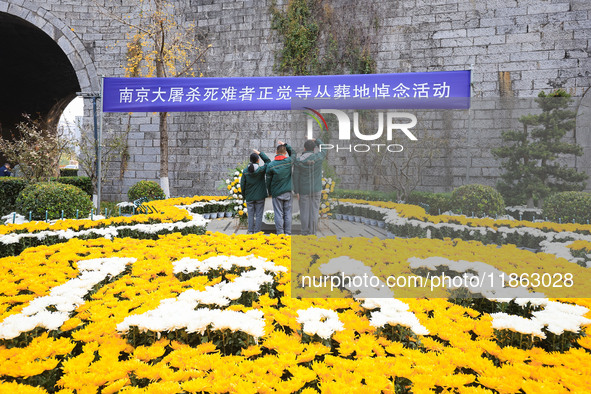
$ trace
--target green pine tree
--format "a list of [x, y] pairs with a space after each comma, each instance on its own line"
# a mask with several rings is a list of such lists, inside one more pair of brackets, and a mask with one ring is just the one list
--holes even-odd
[[496, 186], [509, 204], [522, 204], [527, 201], [528, 206], [533, 207], [535, 199], [540, 207], [543, 199], [553, 192], [566, 191], [579, 191], [584, 189], [587, 175], [559, 163], [558, 159], [568, 155], [581, 156], [583, 152], [582, 147], [575, 143], [569, 143], [562, 141], [566, 133], [574, 129], [576, 113], [567, 109], [571, 101], [570, 95], [565, 91], [560, 89], [549, 94], [541, 92], [535, 100], [543, 112], [539, 114], [522, 116], [518, 121], [524, 126], [521, 131], [510, 130], [502, 133], [503, 146], [492, 150], [493, 155], [500, 159], [505, 159], [501, 167], [505, 170]]

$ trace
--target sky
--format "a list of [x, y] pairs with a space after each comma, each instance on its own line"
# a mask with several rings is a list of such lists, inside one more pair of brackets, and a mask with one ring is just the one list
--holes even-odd
[[70, 102], [63, 112], [62, 116], [68, 123], [73, 124], [76, 116], [83, 116], [83, 98], [77, 97]]

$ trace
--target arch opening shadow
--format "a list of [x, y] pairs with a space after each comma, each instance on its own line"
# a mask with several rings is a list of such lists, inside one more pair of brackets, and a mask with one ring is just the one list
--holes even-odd
[[67, 56], [54, 40], [41, 30], [32, 24], [18, 17], [0, 11], [0, 131], [4, 139], [11, 139], [11, 133], [22, 119], [23, 113], [39, 119], [51, 130], [56, 127], [61, 114], [70, 101], [76, 97], [76, 92], [80, 91], [80, 86], [74, 69]]

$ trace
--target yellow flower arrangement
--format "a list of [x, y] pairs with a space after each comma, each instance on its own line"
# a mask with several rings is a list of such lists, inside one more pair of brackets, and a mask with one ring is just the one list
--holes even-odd
[[591, 233], [591, 225], [567, 223], [562, 224], [550, 222], [535, 222], [523, 220], [497, 220], [493, 218], [472, 218], [467, 216], [457, 215], [428, 215], [423, 208], [416, 205], [377, 201], [369, 201], [353, 199], [341, 199], [340, 202], [347, 202], [357, 204], [362, 204], [384, 208], [395, 209], [400, 216], [405, 218], [418, 220], [435, 224], [440, 223], [452, 223], [475, 227], [487, 227], [495, 229], [501, 227], [517, 228], [522, 227], [538, 229], [544, 231], [564, 232], [562, 231], [579, 232], [589, 234]]
[[199, 202], [214, 201], [224, 201], [228, 197], [220, 196], [196, 196], [194, 197], [185, 197], [151, 201], [148, 204], [157, 211], [157, 213], [143, 214], [139, 214], [127, 217], [121, 216], [98, 220], [82, 219], [77, 220], [71, 219], [59, 220], [51, 223], [35, 221], [29, 223], [0, 225], [0, 235], [23, 232], [34, 233], [44, 231], [69, 230], [78, 231], [87, 229], [98, 228], [113, 226], [138, 224], [147, 223], [172, 223], [191, 219], [187, 210], [177, 208], [176, 206], [189, 205]]
[[587, 253], [591, 253], [591, 242], [582, 240], [576, 240], [578, 241], [574, 241], [566, 247], [576, 251], [581, 251]]
[[[376, 276], [410, 275], [408, 258], [442, 257], [453, 260], [482, 261], [501, 270], [530, 273], [537, 269], [570, 270], [581, 283], [590, 283], [586, 269], [551, 255], [458, 240], [405, 239], [385, 240], [328, 238], [321, 242], [310, 237], [250, 235], [227, 235], [209, 232], [203, 235], [168, 234], [156, 240], [118, 239], [71, 240], [64, 244], [29, 248], [19, 256], [0, 258], [0, 330], [7, 317], [22, 313], [35, 299], [50, 295], [53, 289], [78, 277], [81, 260], [123, 257], [136, 259], [121, 274], [108, 278], [87, 294], [58, 331], [35, 328], [12, 340], [0, 340], [0, 389], [4, 391], [42, 393], [59, 388], [63, 393], [80, 392], [126, 393], [143, 392], [271, 392], [275, 391], [313, 393], [329, 391], [350, 392], [443, 391], [460, 392], [537, 392], [545, 390], [591, 392], [591, 374], [585, 366], [591, 365], [590, 342], [585, 335], [588, 325], [574, 338], [565, 334], [555, 338], [567, 345], [562, 351], [546, 350], [540, 340], [523, 340], [518, 347], [503, 344], [499, 338], [512, 333], [493, 329], [491, 313], [446, 298], [406, 298], [399, 300], [430, 334], [420, 336], [401, 326], [377, 326], [371, 322], [376, 311], [341, 289], [339, 294], [350, 298], [296, 298], [291, 277], [323, 270], [321, 262], [335, 257], [344, 246], [350, 258], [364, 261]], [[181, 298], [186, 291], [204, 292], [213, 287], [241, 282], [248, 271], [228, 266], [212, 271], [196, 271], [187, 276], [175, 272], [175, 263], [185, 258], [203, 261], [221, 256], [247, 257], [251, 255], [263, 257], [271, 264], [291, 270], [286, 273], [269, 273], [273, 282], [260, 288], [257, 295], [248, 291], [225, 307], [206, 304], [198, 306], [237, 312], [261, 311], [265, 334], [256, 340], [244, 333], [210, 327], [202, 334], [190, 333], [181, 328], [150, 332], [119, 332], [117, 327], [126, 317], [145, 314], [159, 307], [163, 300]], [[298, 318], [300, 311], [312, 308], [334, 311], [343, 328], [333, 332], [329, 340], [306, 334]], [[590, 307], [590, 299], [568, 298], [564, 301]], [[310, 258], [318, 252], [318, 261]]]

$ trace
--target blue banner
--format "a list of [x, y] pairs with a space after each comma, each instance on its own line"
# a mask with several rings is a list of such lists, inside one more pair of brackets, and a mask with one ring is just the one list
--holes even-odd
[[462, 109], [469, 108], [470, 92], [470, 71], [448, 71], [415, 73], [344, 75], [224, 78], [104, 78], [103, 112], [178, 112], [223, 111], [280, 110], [302, 109], [306, 107], [355, 109], [370, 108], [382, 109], [389, 108], [445, 108]]

